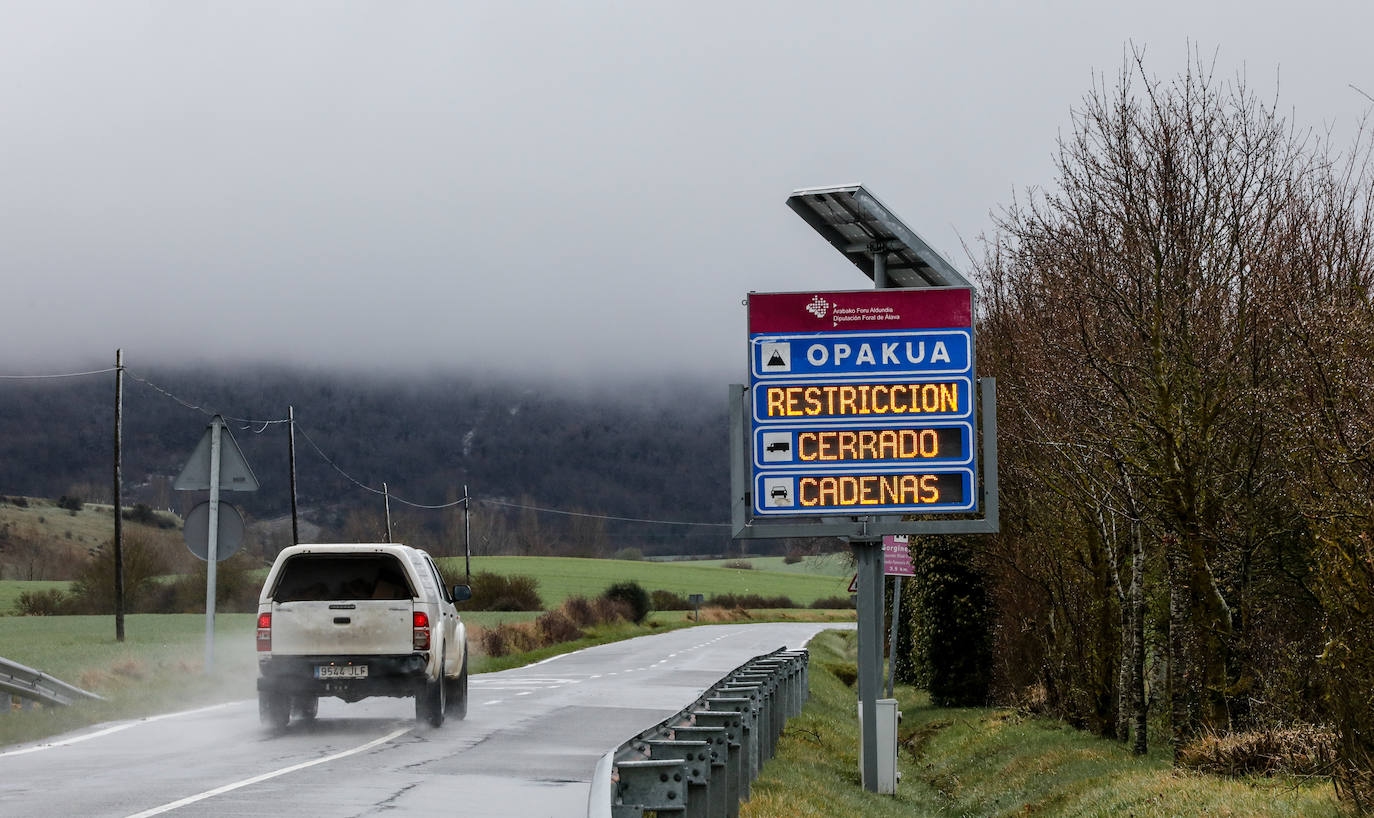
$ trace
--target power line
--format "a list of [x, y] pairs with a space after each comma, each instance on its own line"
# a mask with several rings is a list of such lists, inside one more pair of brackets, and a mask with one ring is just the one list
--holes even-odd
[[561, 515], [598, 519], [649, 524], [674, 525], [704, 527], [717, 527], [726, 528], [731, 524], [664, 520], [628, 517], [578, 512], [512, 503], [489, 499], [483, 499], [479, 501], [494, 505]]
[[[180, 397], [150, 381], [137, 375], [125, 367], [126, 374], [134, 380], [166, 396], [184, 407], [201, 413], [209, 417], [217, 415], [228, 421], [244, 424], [241, 428], [256, 434], [261, 434], [271, 425], [291, 422], [289, 418], [281, 419], [255, 419], [230, 416], [198, 404], [193, 403]], [[250, 426], [261, 424], [261, 428], [253, 432]]]
[[41, 374], [0, 374], [0, 379], [9, 380], [30, 380], [51, 379], [68, 378], [102, 374], [108, 373], [116, 371], [117, 367], [111, 367], [102, 369], [89, 371], [65, 373]]

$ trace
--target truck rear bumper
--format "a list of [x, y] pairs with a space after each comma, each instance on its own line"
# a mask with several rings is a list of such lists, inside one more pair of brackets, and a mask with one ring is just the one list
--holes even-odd
[[[423, 691], [427, 678], [428, 654], [414, 653], [405, 655], [367, 656], [275, 656], [260, 660], [257, 688], [262, 692], [288, 694], [294, 696], [336, 696], [349, 702], [368, 697], [412, 697]], [[367, 676], [363, 678], [318, 678], [317, 669], [322, 666], [367, 666]]]

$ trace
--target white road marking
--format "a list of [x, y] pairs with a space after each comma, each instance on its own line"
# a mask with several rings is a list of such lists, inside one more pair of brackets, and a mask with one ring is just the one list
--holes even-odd
[[146, 818], [157, 815], [228, 792], [303, 769], [354, 755], [390, 741], [411, 731], [413, 727], [405, 727], [354, 748], [321, 758], [293, 765], [209, 790], [132, 815], [127, 818]]
[[125, 723], [117, 724], [107, 728], [67, 739], [0, 753], [0, 758], [21, 755], [75, 744], [108, 735], [141, 725], [171, 718], [202, 713], [235, 705], [243, 702], [229, 702], [195, 709], [147, 717]]
[[499, 699], [495, 700], [488, 701], [483, 703], [485, 707], [486, 706], [501, 704], [504, 701]]

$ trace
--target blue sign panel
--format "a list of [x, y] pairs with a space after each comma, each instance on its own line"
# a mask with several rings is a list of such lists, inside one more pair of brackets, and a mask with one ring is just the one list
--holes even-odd
[[954, 470], [890, 471], [848, 469], [800, 472], [757, 472], [754, 479], [755, 513], [760, 515], [789, 516], [816, 514], [967, 512], [975, 509], [974, 480], [972, 468]]
[[973, 429], [970, 423], [907, 426], [892, 424], [876, 428], [867, 424], [848, 426], [757, 426], [754, 431], [754, 467], [758, 469], [814, 469], [818, 467], [918, 466], [923, 467], [970, 465], [973, 459]]
[[805, 382], [767, 381], [752, 385], [754, 423], [832, 422], [837, 421], [880, 423], [897, 421], [950, 420], [971, 417], [973, 403], [971, 378], [964, 377], [930, 381], [898, 380], [885, 381]]
[[785, 378], [792, 379], [904, 375], [937, 376], [970, 372], [971, 335], [966, 331], [932, 331], [927, 332], [875, 333], [819, 333], [792, 335], [762, 335], [754, 337], [752, 347], [753, 374], [756, 379]]
[[750, 294], [750, 367], [752, 507], [757, 516], [972, 512], [977, 510], [972, 294], [967, 288], [921, 290], [873, 290], [838, 293]]

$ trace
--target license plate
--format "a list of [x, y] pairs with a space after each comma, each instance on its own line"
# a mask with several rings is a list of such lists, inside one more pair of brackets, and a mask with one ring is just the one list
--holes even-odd
[[335, 679], [366, 678], [368, 674], [368, 665], [321, 665], [316, 667], [315, 678], [324, 679]]

